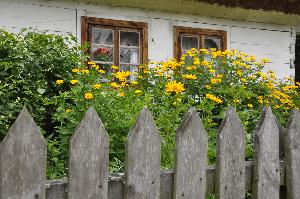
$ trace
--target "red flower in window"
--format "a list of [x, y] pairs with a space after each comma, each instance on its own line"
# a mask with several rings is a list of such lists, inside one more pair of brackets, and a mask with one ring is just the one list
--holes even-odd
[[97, 49], [93, 52], [94, 57], [95, 56], [102, 55], [108, 55], [109, 53], [109, 49], [107, 48], [99, 48]]
[[100, 61], [108, 61], [109, 57], [110, 49], [101, 47], [102, 48], [97, 48], [92, 54], [95, 60]]

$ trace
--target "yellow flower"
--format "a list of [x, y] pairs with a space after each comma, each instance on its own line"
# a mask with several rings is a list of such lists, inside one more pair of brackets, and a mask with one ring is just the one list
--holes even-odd
[[114, 65], [110, 67], [113, 69], [116, 70], [120, 69], [119, 68], [119, 67]]
[[116, 78], [120, 80], [118, 81], [125, 81], [128, 79], [126, 78], [130, 76], [130, 72], [128, 71], [118, 71], [115, 75]]
[[243, 82], [246, 82], [246, 79], [244, 78], [239, 79]]
[[214, 72], [215, 74], [215, 70], [211, 69], [208, 71], [213, 74]]
[[192, 74], [185, 74], [181, 76], [185, 79], [192, 80], [193, 80], [197, 79], [196, 75]]
[[56, 80], [56, 84], [58, 84], [59, 85], [64, 83], [64, 80]]
[[89, 61], [88, 64], [91, 65], [96, 65], [96, 63], [92, 61]]
[[67, 113], [71, 112], [71, 109], [66, 109], [65, 112]]
[[72, 72], [76, 73], [80, 72], [80, 69], [72, 69]]
[[100, 69], [97, 71], [101, 74], [104, 74], [106, 72], [104, 70]]
[[84, 94], [84, 98], [87, 100], [89, 100], [93, 99], [93, 94], [89, 92], [88, 92]]
[[138, 83], [138, 82], [134, 80], [130, 82], [132, 85], [137, 85]]
[[94, 84], [93, 87], [94, 89], [98, 89], [101, 88], [101, 85], [99, 84]]
[[136, 90], [135, 93], [136, 94], [142, 93], [142, 91], [140, 90]]
[[208, 89], [211, 89], [211, 86], [207, 85], [204, 86]]
[[206, 98], [207, 98], [217, 103], [222, 103], [223, 101], [223, 100], [211, 94], [206, 94]]
[[248, 104], [246, 105], [250, 108], [253, 108], [253, 105], [252, 104]]
[[239, 103], [241, 101], [238, 99], [234, 99], [233, 102], [235, 103]]
[[73, 86], [74, 85], [78, 83], [78, 80], [70, 80], [70, 82]]
[[175, 81], [171, 81], [166, 84], [165, 89], [166, 92], [169, 93], [175, 92], [177, 94], [182, 93], [185, 89], [183, 83], [179, 82], [177, 84], [176, 79]]
[[188, 71], [196, 69], [196, 66], [192, 65], [194, 66], [188, 66], [187, 65], [186, 70], [188, 70]]
[[114, 83], [111, 83], [111, 87], [116, 88], [116, 89], [120, 87], [121, 86], [116, 83], [117, 82], [112, 82]]
[[81, 72], [87, 74], [89, 74], [89, 70], [87, 69], [82, 69]]
[[204, 66], [208, 66], [209, 64], [209, 62], [205, 60], [201, 62], [201, 65]]
[[236, 73], [237, 75], [242, 76], [243, 72], [242, 70], [237, 70]]
[[217, 78], [213, 78], [210, 80], [212, 84], [216, 84], [221, 82], [222, 80]]
[[200, 63], [200, 62], [199, 58], [194, 58], [193, 64], [195, 65], [199, 65]]
[[263, 58], [262, 57], [261, 62], [265, 64], [265, 63], [269, 63], [271, 61], [267, 58]]
[[123, 92], [119, 93], [118, 94], [119, 97], [124, 97], [125, 95], [125, 93]]

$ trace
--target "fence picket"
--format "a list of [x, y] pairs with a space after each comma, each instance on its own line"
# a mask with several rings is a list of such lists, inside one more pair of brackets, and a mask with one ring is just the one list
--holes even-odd
[[274, 116], [270, 107], [264, 109], [262, 113], [258, 124], [254, 132], [253, 147], [254, 152], [253, 155], [254, 162], [253, 179], [253, 191], [254, 199], [279, 199], [280, 176], [279, 165], [279, 129], [276, 123], [276, 117]]
[[92, 199], [96, 198], [103, 199], [107, 199], [108, 183], [108, 160], [109, 146], [108, 135], [97, 113], [94, 108], [90, 107], [75, 132], [71, 139], [70, 144], [69, 171], [68, 199]]
[[182, 121], [180, 126], [177, 130], [176, 139], [176, 160], [174, 178], [174, 199], [205, 199], [206, 187], [206, 177], [207, 155], [208, 140], [206, 132], [203, 126], [200, 118], [195, 108], [190, 108], [188, 112]]
[[126, 177], [125, 182], [125, 199], [159, 199], [160, 195], [160, 150], [161, 141], [160, 134], [156, 126], [151, 114], [147, 108], [143, 108], [134, 125], [131, 129], [129, 133], [128, 138], [126, 145], [126, 156], [125, 173]]
[[0, 149], [0, 198], [5, 199], [29, 199], [33, 198], [40, 199], [45, 199], [46, 161], [46, 154], [47, 150], [45, 141], [33, 119], [27, 109], [24, 107], [1, 144]]
[[241, 199], [245, 197], [245, 153], [244, 155], [245, 147], [245, 133], [241, 122], [233, 107], [230, 107], [222, 123], [218, 133], [217, 144], [217, 160], [216, 167], [217, 171], [216, 178], [216, 192], [217, 198], [222, 199]]
[[286, 158], [286, 174], [287, 194], [287, 198], [290, 199], [299, 199], [300, 197], [300, 143], [300, 112], [298, 111], [293, 111], [293, 113], [291, 117], [288, 125], [287, 128], [285, 140]]

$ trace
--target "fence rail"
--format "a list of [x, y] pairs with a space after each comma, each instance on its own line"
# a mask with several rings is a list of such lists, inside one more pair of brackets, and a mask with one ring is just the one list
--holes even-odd
[[[99, 117], [93, 108], [89, 108], [70, 141], [69, 176], [67, 181], [46, 181], [46, 144], [35, 123], [25, 107], [24, 108], [0, 145], [0, 199], [7, 199], [99, 199], [205, 199], [207, 194], [214, 193], [221, 199], [240, 199], [245, 198], [245, 190], [252, 190], [253, 198], [258, 199], [279, 199], [286, 195], [288, 199], [300, 199], [300, 112], [294, 110], [285, 131], [283, 131], [272, 112], [271, 108], [264, 109], [253, 135], [253, 162], [245, 162], [245, 133], [241, 122], [233, 107], [229, 109], [220, 127], [217, 138], [217, 161], [215, 167], [207, 166], [207, 154], [208, 138], [199, 116], [194, 108], [189, 109], [177, 131], [176, 138], [176, 158], [174, 171], [160, 171], [160, 153], [161, 137], [150, 112], [147, 108], [143, 109], [129, 133], [126, 147], [125, 175], [109, 176], [108, 169], [109, 137]], [[286, 185], [286, 190], [280, 192], [280, 186]], [[284, 159], [280, 160], [284, 155]]]

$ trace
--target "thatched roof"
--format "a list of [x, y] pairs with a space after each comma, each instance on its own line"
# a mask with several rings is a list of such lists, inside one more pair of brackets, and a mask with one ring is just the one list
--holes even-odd
[[202, 2], [206, 2], [210, 4], [215, 4], [222, 5], [228, 7], [238, 7], [248, 9], [260, 10], [269, 11], [277, 11], [289, 14], [295, 14], [300, 15], [300, 0], [193, 0], [195, 1]]

